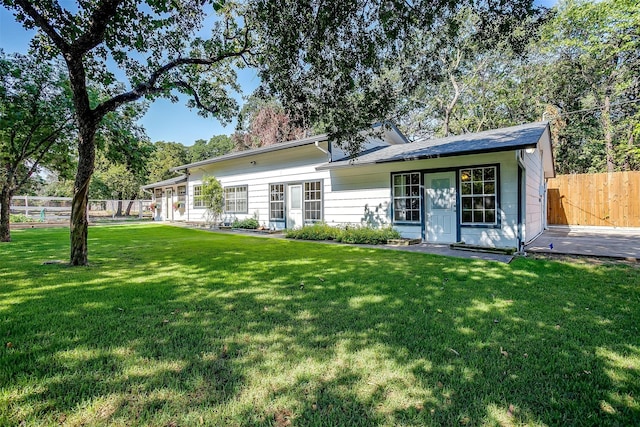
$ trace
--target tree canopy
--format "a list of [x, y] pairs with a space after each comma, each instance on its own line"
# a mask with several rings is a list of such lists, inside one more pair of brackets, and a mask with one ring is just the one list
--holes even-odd
[[[244, 2], [97, 0], [79, 2], [70, 7], [55, 1], [1, 0], [25, 27], [39, 29], [33, 43], [37, 52], [46, 57], [61, 55], [67, 67], [78, 132], [78, 161], [71, 215], [71, 265], [87, 265], [87, 207], [89, 184], [95, 168], [96, 132], [100, 123], [108, 113], [128, 103], [144, 98], [152, 100], [162, 96], [175, 100], [178, 92], [189, 96], [188, 106], [197, 108], [200, 114], [227, 121], [238, 108], [230, 92], [237, 90], [236, 69], [251, 64], [259, 65], [265, 88], [278, 99], [297, 122], [320, 123], [330, 136], [354, 151], [358, 146], [360, 130], [386, 118], [395, 107], [398, 95], [390, 81], [381, 71], [394, 60], [415, 28], [428, 29], [438, 22], [447, 21], [462, 6], [472, 6], [479, 11], [486, 36], [509, 33], [509, 23], [532, 13], [532, 0], [504, 2], [464, 0], [434, 0], [372, 2], [361, 0], [326, 2], [319, 0], [248, 0]], [[89, 95], [90, 82], [98, 82], [107, 96], [95, 101]], [[410, 83], [413, 76], [409, 72], [404, 80]]]
[[9, 211], [12, 197], [17, 192], [26, 188], [37, 173], [45, 169], [64, 175], [70, 174], [74, 163], [71, 157], [71, 151], [74, 144], [73, 117], [69, 95], [68, 80], [61, 65], [54, 61], [42, 61], [34, 57], [16, 54], [7, 57], [0, 51], [0, 241], [10, 241], [10, 220]]

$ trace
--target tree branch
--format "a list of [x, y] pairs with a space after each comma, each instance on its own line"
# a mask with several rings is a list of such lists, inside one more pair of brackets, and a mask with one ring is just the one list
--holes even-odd
[[[102, 117], [108, 112], [113, 111], [121, 105], [126, 103], [135, 101], [146, 95], [160, 92], [164, 90], [155, 86], [160, 78], [171, 70], [184, 65], [212, 65], [220, 62], [226, 59], [237, 57], [243, 58], [243, 55], [250, 53], [250, 46], [248, 34], [248, 30], [246, 30], [243, 46], [238, 50], [223, 53], [212, 58], [178, 58], [169, 62], [152, 73], [148, 80], [139, 84], [130, 91], [115, 96], [97, 106], [94, 111], [97, 117]], [[180, 86], [185, 87], [181, 83], [176, 86]]]
[[70, 46], [58, 33], [45, 17], [40, 14], [33, 6], [31, 1], [25, 0], [15, 0], [15, 5], [19, 6], [26, 14], [34, 20], [35, 24], [45, 32], [50, 38], [58, 49], [64, 53], [69, 51]]
[[118, 6], [122, 3], [122, 0], [105, 0], [100, 2], [92, 14], [90, 20], [91, 24], [87, 31], [72, 43], [71, 47], [78, 53], [84, 54], [103, 42], [107, 26], [110, 21], [116, 14]]

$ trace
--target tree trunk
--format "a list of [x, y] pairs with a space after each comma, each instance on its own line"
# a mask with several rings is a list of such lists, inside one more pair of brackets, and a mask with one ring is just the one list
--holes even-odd
[[610, 96], [608, 90], [604, 100], [604, 104], [601, 116], [601, 121], [603, 129], [605, 145], [606, 160], [607, 168], [607, 172], [613, 172], [615, 167], [613, 156], [613, 133], [610, 114], [611, 107], [610, 102]]
[[137, 196], [135, 195], [133, 195], [127, 206], [125, 213], [125, 216], [129, 216], [135, 200], [136, 200]]
[[122, 206], [123, 208], [122, 199], [122, 193], [118, 193], [117, 209], [116, 210], [115, 216], [117, 217], [121, 217], [122, 215]]
[[449, 72], [449, 78], [451, 83], [454, 89], [454, 93], [453, 97], [451, 101], [445, 108], [445, 114], [442, 133], [444, 137], [449, 136], [450, 132], [450, 126], [451, 116], [454, 109], [459, 98], [460, 94], [460, 89], [453, 72]]
[[70, 241], [71, 245], [70, 264], [74, 266], [88, 265], [88, 219], [87, 212], [89, 185], [94, 170], [95, 158], [95, 148], [94, 139], [97, 126], [93, 124], [79, 123], [80, 139], [78, 147], [78, 164], [74, 188], [74, 193], [72, 203], [72, 209], [70, 221]]
[[11, 242], [10, 227], [10, 207], [12, 196], [12, 192], [7, 188], [3, 187], [0, 193], [0, 242]]

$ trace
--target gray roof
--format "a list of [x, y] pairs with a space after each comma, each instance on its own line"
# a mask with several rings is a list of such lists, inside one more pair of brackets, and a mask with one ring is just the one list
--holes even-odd
[[434, 139], [422, 139], [409, 144], [394, 145], [382, 148], [353, 158], [325, 164], [317, 168], [318, 170], [370, 164], [374, 164], [425, 159], [514, 150], [535, 147], [549, 125], [546, 121], [522, 125], [470, 134]]
[[206, 165], [232, 159], [247, 157], [249, 156], [277, 151], [295, 147], [313, 144], [327, 140], [327, 134], [321, 134], [315, 136], [297, 140], [275, 144], [269, 146], [261, 147], [244, 151], [233, 152], [220, 156], [172, 168], [171, 171], [179, 171]]
[[149, 184], [142, 186], [142, 189], [146, 190], [156, 188], [158, 187], [169, 186], [185, 182], [187, 181], [187, 176], [188, 175], [184, 174], [179, 176], [158, 182]]

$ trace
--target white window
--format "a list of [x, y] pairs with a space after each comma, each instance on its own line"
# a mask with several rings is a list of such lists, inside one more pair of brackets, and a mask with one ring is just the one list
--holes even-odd
[[269, 214], [270, 220], [276, 220], [274, 221], [284, 220], [285, 216], [285, 201], [284, 184], [270, 184], [270, 207]]
[[202, 197], [202, 186], [200, 185], [195, 185], [193, 188], [193, 204], [194, 208], [201, 208], [205, 206], [204, 201]]
[[305, 222], [316, 222], [322, 220], [322, 194], [321, 181], [304, 182], [304, 208]]
[[224, 189], [225, 207], [225, 213], [248, 213], [248, 198], [247, 185], [241, 186], [227, 187]]
[[497, 194], [497, 169], [494, 165], [490, 167], [467, 168], [460, 171], [460, 195], [462, 207], [461, 213], [462, 219], [462, 224], [497, 224], [496, 208]]
[[419, 223], [421, 219], [420, 204], [420, 173], [415, 172], [413, 173], [406, 173], [394, 174], [392, 178], [393, 182], [393, 211], [394, 221], [399, 222], [414, 222]]

